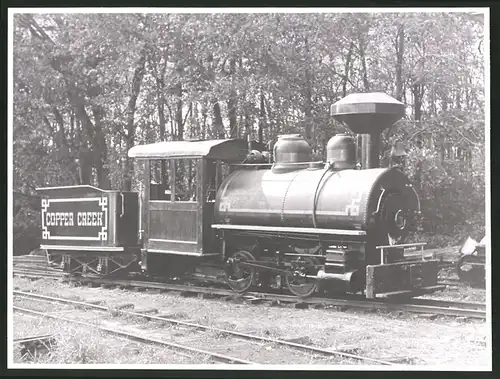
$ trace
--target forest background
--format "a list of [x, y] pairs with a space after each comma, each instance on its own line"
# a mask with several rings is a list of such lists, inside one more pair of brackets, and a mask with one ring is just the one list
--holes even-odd
[[406, 149], [405, 170], [415, 184], [421, 197], [422, 215], [421, 225], [414, 239], [435, 246], [456, 245], [468, 235], [481, 240], [485, 227], [485, 128], [484, 15], [479, 13], [226, 13], [198, 14], [185, 13], [13, 14], [13, 144], [14, 238], [16, 252], [27, 252], [39, 243], [39, 214], [34, 210], [38, 201], [23, 195], [36, 195], [36, 187], [85, 184], [108, 188], [141, 190], [141, 167], [127, 156], [128, 149], [135, 145], [160, 141], [194, 139], [245, 138], [250, 134], [253, 139], [269, 142], [286, 133], [301, 133], [318, 154], [322, 154], [327, 141], [333, 134], [348, 131], [328, 114], [331, 104], [353, 92], [384, 92], [404, 102], [407, 116], [383, 133], [381, 162], [386, 165], [394, 142], [402, 142]]

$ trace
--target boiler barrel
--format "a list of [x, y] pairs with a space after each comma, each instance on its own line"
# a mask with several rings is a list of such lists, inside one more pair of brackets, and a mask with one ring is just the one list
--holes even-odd
[[380, 204], [379, 199], [382, 194], [382, 188], [391, 189], [403, 193], [407, 192], [408, 178], [401, 172], [394, 169], [346, 170], [325, 172], [321, 169], [300, 169], [292, 172], [275, 173], [271, 170], [239, 170], [230, 175], [222, 185], [216, 200], [215, 217], [217, 223], [229, 224], [269, 226], [304, 227], [309, 228], [314, 227], [313, 216], [313, 204], [316, 191], [316, 224], [317, 228], [340, 229], [367, 229], [370, 217]]

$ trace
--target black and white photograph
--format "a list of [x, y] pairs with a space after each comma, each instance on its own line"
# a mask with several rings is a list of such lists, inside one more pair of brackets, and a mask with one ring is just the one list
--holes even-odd
[[490, 132], [490, 41], [489, 8], [126, 8], [60, 8], [8, 8], [8, 183], [7, 362], [10, 369], [274, 370], [492, 371]]

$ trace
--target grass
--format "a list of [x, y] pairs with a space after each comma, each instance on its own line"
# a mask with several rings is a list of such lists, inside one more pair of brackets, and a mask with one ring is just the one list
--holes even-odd
[[[425, 320], [413, 314], [399, 316], [388, 314], [368, 314], [321, 309], [298, 310], [286, 307], [279, 308], [262, 305], [235, 304], [223, 301], [182, 298], [173, 294], [151, 294], [83, 287], [79, 288], [72, 288], [53, 281], [39, 281], [36, 292], [45, 294], [52, 293], [65, 297], [71, 295], [87, 301], [103, 298], [111, 309], [121, 303], [134, 303], [137, 308], [146, 307], [153, 307], [159, 310], [159, 314], [178, 319], [225, 329], [260, 335], [265, 337], [284, 339], [299, 338], [307, 336], [313, 345], [340, 350], [356, 348], [359, 354], [379, 358], [403, 357], [413, 364], [476, 365], [487, 362], [489, 354], [485, 346], [486, 324], [477, 321], [463, 322], [447, 319]], [[183, 328], [156, 321], [142, 324], [147, 329], [161, 332], [168, 329], [174, 336], [186, 336], [190, 333]], [[119, 352], [105, 359], [110, 363], [134, 363], [141, 359], [135, 354]], [[15, 277], [14, 284], [24, 290], [35, 287], [33, 283]], [[275, 357], [276, 350], [264, 351], [271, 361]], [[149, 363], [155, 362], [155, 353], [151, 350]], [[223, 334], [215, 336], [222, 342], [226, 339]], [[121, 318], [119, 313], [114, 318]], [[107, 317], [113, 318], [110, 312]]]
[[188, 312], [180, 311], [178, 312], [171, 313], [169, 314], [164, 314], [163, 317], [171, 319], [180, 320], [187, 319], [189, 316]]
[[208, 358], [203, 356], [188, 356], [154, 345], [141, 344], [128, 340], [114, 337], [96, 328], [84, 328], [74, 324], [57, 322], [49, 320], [27, 319], [23, 317], [23, 321], [16, 322], [18, 336], [21, 334], [25, 337], [40, 335], [38, 331], [42, 325], [45, 330], [49, 330], [54, 333], [55, 341], [47, 353], [41, 355], [21, 354], [21, 346], [17, 344], [14, 347], [14, 363], [55, 364], [118, 364], [122, 363], [133, 364], [185, 364], [208, 363]]

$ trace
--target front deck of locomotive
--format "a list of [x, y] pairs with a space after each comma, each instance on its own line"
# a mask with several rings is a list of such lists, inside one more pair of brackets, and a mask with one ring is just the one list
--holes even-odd
[[[418, 195], [408, 177], [397, 168], [388, 168], [371, 185], [366, 203], [364, 226], [367, 232], [365, 251], [365, 294], [367, 298], [374, 298], [380, 295], [387, 297], [400, 295], [415, 296], [444, 289], [436, 283], [439, 269], [437, 260], [420, 260], [408, 261], [404, 259], [404, 249], [410, 247], [419, 247], [423, 249], [423, 244], [404, 243], [408, 234], [415, 229], [420, 211], [420, 204]], [[384, 170], [379, 168], [380, 138], [382, 131], [392, 125], [404, 116], [405, 112], [404, 104], [383, 93], [364, 93], [349, 95], [331, 106], [331, 116], [348, 126], [355, 133], [362, 135], [362, 144], [361, 170], [371, 171]]]

